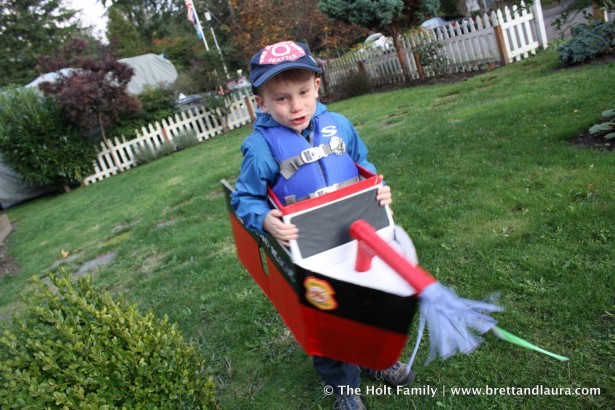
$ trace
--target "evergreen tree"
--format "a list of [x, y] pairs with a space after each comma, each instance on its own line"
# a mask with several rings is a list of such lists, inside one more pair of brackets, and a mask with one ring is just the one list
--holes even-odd
[[140, 39], [147, 46], [151, 45], [154, 40], [166, 37], [170, 32], [170, 28], [179, 23], [180, 19], [185, 20], [186, 13], [183, 5], [183, 1], [179, 2], [172, 0], [98, 0], [106, 7], [120, 11], [124, 17], [136, 30], [140, 34]]
[[107, 38], [115, 45], [117, 56], [120, 58], [125, 58], [140, 55], [145, 53], [143, 42], [139, 33], [135, 26], [130, 22], [127, 19], [117, 7], [111, 6], [108, 11]]
[[52, 52], [60, 48], [66, 41], [79, 33], [75, 18], [76, 11], [63, 7], [63, 0], [1, 0], [0, 5], [0, 87], [12, 83], [24, 85], [35, 79], [38, 75], [36, 61], [39, 54]]

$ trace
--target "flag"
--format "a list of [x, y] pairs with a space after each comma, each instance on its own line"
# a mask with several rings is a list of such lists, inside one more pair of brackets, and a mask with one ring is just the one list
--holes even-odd
[[192, 2], [192, 0], [185, 0], [185, 4], [187, 9], [187, 17], [189, 21], [193, 24], [195, 24], [194, 10]]
[[194, 26], [198, 39], [201, 40], [203, 39], [203, 33], [201, 28], [199, 24], [195, 23]]
[[192, 0], [185, 0], [185, 4], [187, 9], [187, 17], [191, 24], [193, 24], [199, 40], [203, 39], [203, 33], [199, 22], [198, 17], [196, 14], [196, 11], [193, 5]]

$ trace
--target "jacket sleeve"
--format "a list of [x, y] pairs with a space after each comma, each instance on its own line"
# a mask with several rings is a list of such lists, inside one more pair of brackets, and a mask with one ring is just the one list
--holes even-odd
[[274, 183], [276, 176], [279, 172], [279, 168], [264, 140], [260, 134], [254, 133], [242, 143], [241, 150], [244, 156], [239, 176], [236, 182], [236, 190], [231, 196], [231, 205], [247, 229], [264, 234], [263, 223], [265, 217], [271, 208], [267, 200], [267, 186]]

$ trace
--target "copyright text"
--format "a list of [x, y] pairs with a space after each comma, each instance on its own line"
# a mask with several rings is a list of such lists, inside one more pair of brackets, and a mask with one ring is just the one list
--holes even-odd
[[[339, 386], [341, 395], [352, 395], [383, 396], [390, 395], [442, 397], [449, 395], [454, 396], [493, 396], [497, 395], [520, 396], [598, 396], [602, 393], [600, 387], [549, 387], [541, 385], [537, 385], [530, 387], [495, 387], [487, 385], [480, 387], [459, 387], [437, 386], [426, 385], [420, 386], [398, 386], [394, 387], [386, 385], [369, 385], [361, 387]], [[325, 393], [328, 395], [333, 394], [334, 390], [331, 386], [325, 386]]]

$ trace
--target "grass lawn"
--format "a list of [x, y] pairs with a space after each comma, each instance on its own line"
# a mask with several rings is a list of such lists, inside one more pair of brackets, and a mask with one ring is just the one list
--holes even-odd
[[[422, 266], [461, 296], [479, 300], [496, 292], [505, 311], [496, 315], [502, 327], [550, 351], [571, 357], [567, 363], [503, 342], [490, 333], [478, 351], [422, 366], [427, 354], [427, 337], [421, 347], [415, 368], [418, 376], [414, 386], [438, 388], [435, 398], [426, 394], [365, 396], [369, 408], [531, 409], [542, 408], [575, 409], [611, 408], [615, 402], [615, 280], [615, 153], [571, 146], [568, 140], [599, 120], [600, 112], [615, 107], [615, 63], [559, 69], [556, 51], [551, 49], [535, 57], [455, 84], [423, 86], [364, 96], [329, 105], [329, 109], [347, 115], [370, 149], [370, 158], [393, 189], [395, 219], [414, 239]], [[218, 395], [222, 409], [328, 409], [334, 400], [324, 395], [316, 372], [267, 299], [237, 260], [220, 180], [236, 178], [242, 158], [238, 148], [251, 129], [245, 128], [65, 195], [43, 198], [6, 211], [14, 228], [7, 245], [20, 266], [20, 274], [0, 277], [0, 317], [7, 319], [19, 305], [17, 294], [28, 287], [31, 275], [42, 276], [61, 267], [76, 273], [85, 264], [105, 254], [116, 257], [90, 271], [96, 285], [135, 301], [144, 310], [175, 320], [188, 340], [198, 346], [218, 384]], [[601, 388], [600, 395], [530, 394], [452, 395], [452, 387], [482, 388], [486, 386], [517, 388]], [[382, 385], [364, 378], [362, 387]], [[402, 358], [409, 358], [411, 342]]]

